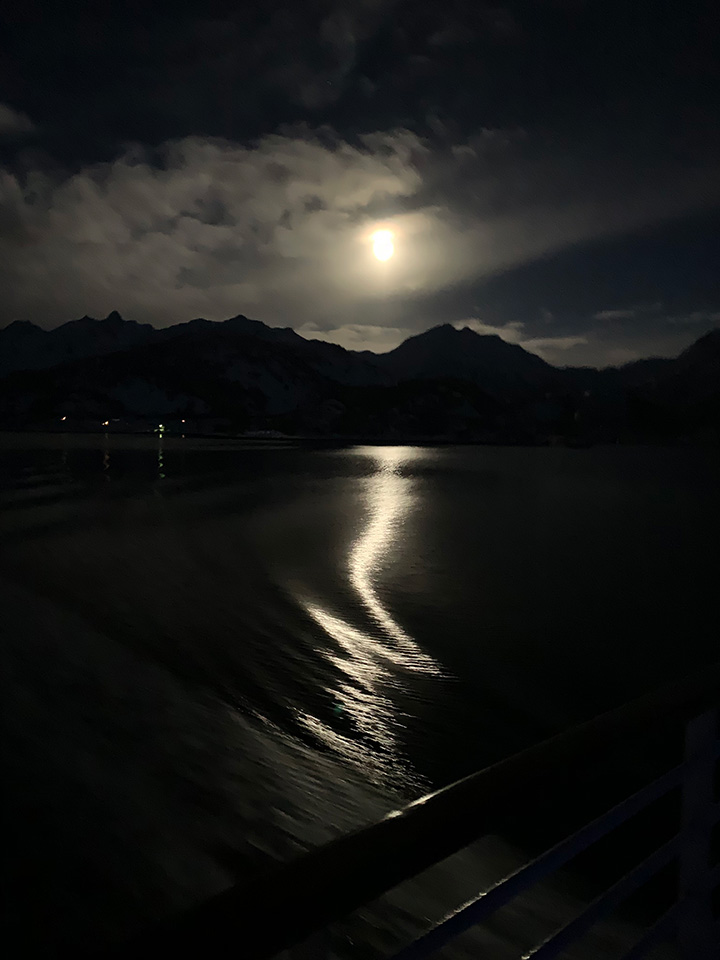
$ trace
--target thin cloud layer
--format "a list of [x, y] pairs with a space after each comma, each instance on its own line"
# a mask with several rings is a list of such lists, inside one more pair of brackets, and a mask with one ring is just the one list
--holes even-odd
[[631, 309], [608, 309], [599, 311], [593, 316], [597, 320], [618, 320], [631, 319], [636, 316], [637, 310], [633, 308]]
[[8, 106], [0, 103], [0, 137], [13, 137], [34, 132], [35, 126], [27, 115]]
[[[573, 159], [518, 131], [487, 131], [448, 148], [401, 129], [360, 136], [351, 144], [329, 128], [298, 126], [243, 145], [226, 140], [189, 137], [168, 142], [151, 154], [138, 145], [111, 163], [89, 166], [63, 179], [32, 169], [24, 175], [0, 170], [0, 281], [5, 289], [3, 322], [25, 318], [50, 326], [81, 314], [103, 315], [116, 308], [128, 317], [162, 326], [201, 315], [214, 320], [241, 313], [358, 349], [386, 350], [433, 323], [457, 318], [433, 311], [434, 297], [452, 301], [453, 291], [574, 246], [692, 212], [709, 201], [720, 202], [720, 185], [700, 161], [695, 176], [668, 190], [669, 170], [617, 187], [607, 166], [590, 157]], [[548, 311], [537, 322], [508, 318], [504, 326], [487, 328], [553, 360], [588, 342], [585, 330], [548, 330]], [[394, 231], [395, 257], [381, 264], [372, 256], [370, 237], [379, 226]], [[595, 312], [596, 323], [632, 317], [633, 311], [617, 308]]]
[[482, 335], [497, 335], [507, 342], [519, 345], [529, 352], [537, 354], [547, 361], [560, 366], [568, 364], [565, 354], [574, 348], [588, 344], [587, 336], [564, 336], [544, 337], [528, 336], [524, 323], [518, 321], [510, 322], [501, 326], [493, 326], [474, 318], [456, 322], [454, 326], [459, 329], [467, 327]]

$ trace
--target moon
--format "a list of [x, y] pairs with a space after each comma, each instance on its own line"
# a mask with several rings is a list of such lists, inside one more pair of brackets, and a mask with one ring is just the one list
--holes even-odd
[[394, 252], [393, 233], [389, 230], [378, 230], [372, 236], [373, 253], [378, 260], [385, 261], [389, 259], [393, 256]]

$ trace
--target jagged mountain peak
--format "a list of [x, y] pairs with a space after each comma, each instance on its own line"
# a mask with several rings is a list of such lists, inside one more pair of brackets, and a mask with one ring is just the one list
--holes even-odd
[[33, 330], [45, 332], [42, 328], [30, 321], [26, 320], [16, 319], [0, 329], [0, 333], [27, 331]]
[[519, 391], [548, 384], [559, 376], [558, 371], [535, 354], [530, 353], [517, 344], [509, 344], [496, 334], [480, 334], [468, 327], [458, 328], [450, 324], [443, 324], [408, 339], [392, 351], [377, 359], [395, 383], [402, 380], [450, 378], [466, 380], [498, 396], [515, 395]]

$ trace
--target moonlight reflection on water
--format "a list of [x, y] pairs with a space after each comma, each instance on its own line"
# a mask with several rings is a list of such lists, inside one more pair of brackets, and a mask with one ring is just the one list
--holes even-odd
[[306, 611], [340, 647], [340, 654], [327, 650], [324, 656], [349, 679], [330, 692], [335, 701], [337, 715], [347, 716], [360, 734], [370, 741], [372, 749], [338, 733], [334, 728], [307, 714], [299, 719], [328, 745], [382, 776], [394, 771], [398, 762], [396, 729], [400, 721], [391, 701], [382, 692], [382, 688], [401, 684], [398, 674], [409, 671], [441, 676], [440, 667], [401, 626], [383, 603], [377, 587], [380, 569], [401, 537], [403, 524], [414, 502], [413, 480], [402, 475], [402, 466], [419, 455], [418, 449], [407, 447], [363, 448], [359, 452], [374, 459], [376, 469], [367, 482], [366, 498], [369, 512], [364, 528], [351, 547], [348, 559], [348, 579], [375, 629], [364, 630], [332, 614], [317, 602], [302, 601]]

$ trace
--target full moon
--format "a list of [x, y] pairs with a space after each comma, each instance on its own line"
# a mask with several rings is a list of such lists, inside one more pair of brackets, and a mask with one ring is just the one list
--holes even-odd
[[372, 235], [373, 250], [374, 254], [378, 260], [385, 261], [392, 257], [394, 253], [393, 235], [390, 230], [378, 230]]

